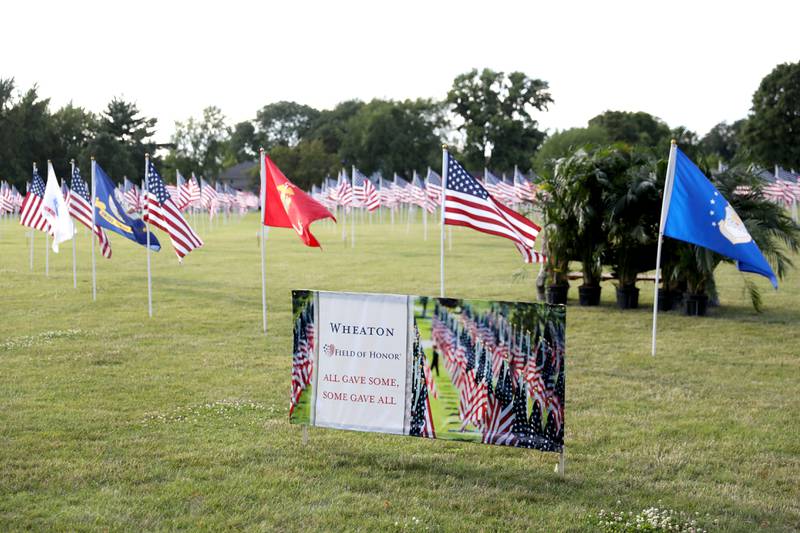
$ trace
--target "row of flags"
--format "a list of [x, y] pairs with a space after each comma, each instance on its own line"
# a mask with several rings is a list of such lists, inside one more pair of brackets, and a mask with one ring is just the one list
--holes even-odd
[[[200, 182], [193, 176], [187, 180], [178, 173], [176, 185], [167, 184], [149, 160], [147, 174], [141, 188], [126, 179], [117, 187], [100, 166], [93, 161], [93, 175], [96, 189], [93, 208], [92, 194], [77, 165], [73, 163], [69, 182], [63, 179], [60, 187], [51, 163], [48, 161], [48, 178], [45, 183], [35, 164], [25, 197], [4, 181], [0, 186], [0, 213], [19, 213], [21, 225], [46, 233], [53, 237], [53, 250], [57, 252], [58, 245], [74, 236], [74, 230], [70, 218], [89, 228], [96, 237], [102, 255], [108, 259], [113, 255], [106, 230], [113, 231], [139, 244], [146, 245], [147, 238], [144, 224], [148, 223], [167, 234], [179, 260], [204, 244], [183, 215], [190, 209], [206, 211], [212, 216], [221, 211], [229, 213], [233, 210], [244, 212], [259, 208], [259, 199], [254, 193], [235, 190], [224, 184], [209, 185], [201, 178]], [[161, 248], [156, 236], [150, 235], [150, 250], [157, 251]], [[55, 194], [47, 191], [59, 191], [58, 200]]]
[[[209, 184], [204, 178], [197, 179], [193, 174], [187, 180], [177, 171], [176, 180], [176, 185], [165, 184], [166, 191], [178, 209], [184, 212], [190, 210], [207, 212], [211, 218], [220, 213], [238, 212], [242, 214], [259, 207], [259, 199], [253, 192], [237, 190], [224, 183]], [[136, 184], [125, 178], [116, 194], [128, 213], [138, 212], [142, 210], [143, 202], [143, 196], [142, 191]]]
[[[403, 205], [421, 207], [432, 213], [441, 205], [442, 179], [438, 173], [429, 168], [424, 178], [414, 171], [411, 182], [396, 174], [390, 179], [384, 179], [380, 173], [376, 173], [369, 177], [354, 167], [349, 177], [344, 169], [339, 174], [337, 179], [325, 178], [320, 186], [314, 185], [310, 192], [311, 196], [330, 210], [340, 207], [361, 207], [373, 211], [380, 207], [393, 208]], [[537, 189], [532, 181], [516, 169], [513, 178], [505, 178], [497, 177], [486, 168], [481, 183], [488, 193], [499, 203], [510, 208], [524, 202], [532, 202], [536, 200]]]

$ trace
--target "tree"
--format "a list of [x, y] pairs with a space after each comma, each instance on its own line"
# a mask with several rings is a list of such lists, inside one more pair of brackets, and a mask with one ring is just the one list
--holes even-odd
[[32, 162], [37, 161], [41, 165], [51, 156], [49, 152], [55, 140], [48, 108], [50, 99], [39, 99], [38, 90], [35, 85], [24, 93], [15, 96], [15, 83], [13, 78], [0, 79], [0, 175], [23, 191], [25, 182], [31, 178]]
[[235, 125], [230, 135], [228, 153], [231, 159], [230, 161], [226, 161], [226, 166], [231, 166], [234, 164], [252, 160], [256, 158], [258, 153], [259, 148], [258, 141], [253, 123], [249, 121], [243, 121]]
[[265, 149], [270, 150], [275, 146], [295, 146], [309, 131], [320, 113], [314, 108], [294, 102], [282, 101], [267, 105], [257, 112], [256, 121], [259, 137]]
[[453, 111], [462, 120], [457, 129], [466, 135], [465, 158], [468, 166], [481, 167], [491, 164], [495, 169], [510, 170], [516, 165], [525, 166], [544, 139], [545, 134], [537, 128], [537, 121], [533, 119], [532, 112], [546, 110], [548, 104], [553, 102], [547, 82], [530, 78], [520, 72], [504, 73], [485, 69], [479, 73], [477, 68], [456, 77], [446, 99]]
[[600, 127], [607, 131], [609, 143], [621, 142], [631, 145], [637, 145], [655, 148], [669, 145], [670, 135], [670, 129], [663, 121], [645, 112], [607, 111], [589, 120], [588, 125]]
[[597, 126], [582, 128], [573, 128], [551, 134], [544, 142], [531, 160], [534, 170], [542, 176], [552, 176], [553, 169], [557, 160], [566, 157], [581, 147], [588, 145], [609, 144], [608, 134], [604, 128]]
[[763, 78], [758, 89], [753, 95], [751, 113], [743, 128], [743, 139], [755, 160], [766, 166], [777, 164], [787, 168], [800, 169], [800, 62], [792, 64], [780, 64], [769, 74]]
[[89, 150], [96, 158], [106, 172], [117, 179], [127, 176], [135, 181], [139, 180], [143, 177], [145, 153], [154, 153], [156, 145], [152, 140], [156, 119], [141, 116], [136, 103], [124, 101], [120, 98], [114, 97], [105, 110], [101, 115], [97, 133], [89, 145]]
[[91, 154], [87, 153], [98, 128], [98, 120], [95, 114], [70, 103], [57, 111], [51, 116], [52, 128], [57, 134], [56, 142], [51, 148], [51, 156], [57, 175], [62, 176], [70, 176], [70, 171], [69, 161], [74, 158], [77, 164], [88, 171]]
[[348, 124], [352, 117], [356, 115], [366, 104], [358, 100], [349, 100], [339, 103], [333, 110], [323, 110], [315, 120], [306, 137], [311, 140], [316, 139], [322, 142], [326, 152], [334, 154], [339, 153], [343, 141], [348, 131]]
[[315, 139], [302, 141], [293, 147], [279, 145], [269, 152], [269, 156], [289, 179], [298, 186], [304, 189], [309, 189], [312, 184], [318, 183], [327, 175], [335, 174], [341, 166], [340, 162], [336, 154], [332, 154], [326, 151], [322, 141]]
[[700, 148], [705, 154], [717, 156], [718, 159], [724, 162], [730, 162], [735, 158], [740, 148], [740, 140], [742, 128], [744, 124], [744, 119], [740, 119], [732, 124], [728, 124], [724, 121], [714, 126], [700, 141]]
[[374, 100], [360, 108], [358, 112], [348, 121], [346, 132], [339, 151], [339, 155], [344, 165], [357, 164], [365, 172], [381, 171], [385, 175], [391, 175], [394, 171], [408, 175], [414, 170], [422, 170], [429, 166], [434, 166], [440, 158], [440, 140], [435, 131], [444, 122], [442, 104], [426, 99], [399, 101]]
[[214, 106], [209, 106], [203, 110], [203, 117], [201, 121], [190, 118], [184, 122], [176, 122], [176, 130], [172, 138], [175, 146], [169, 158], [169, 166], [173, 166], [182, 172], [194, 172], [207, 176], [216, 176], [221, 171], [230, 133], [223, 114], [220, 109]]

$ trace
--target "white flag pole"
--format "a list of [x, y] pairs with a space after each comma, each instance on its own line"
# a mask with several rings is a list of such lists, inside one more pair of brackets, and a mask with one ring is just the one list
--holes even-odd
[[[72, 239], [72, 255], [73, 277], [73, 287], [77, 290], [77, 284], [76, 261], [76, 239], [74, 235]], [[70, 162], [71, 167], [70, 180], [71, 180], [74, 173], [74, 168], [75, 166], [74, 159], [71, 159]], [[69, 192], [68, 195], [72, 195]]]
[[96, 195], [95, 174], [96, 161], [92, 155], [91, 160], [91, 197], [92, 227], [90, 231], [92, 266], [92, 297], [93, 301], [96, 301], [96, 271], [95, 248], [95, 243], [94, 228], [96, 227], [95, 216], [95, 199]]
[[351, 248], [355, 248], [355, 223], [356, 219], [355, 198], [354, 181], [355, 173], [355, 167], [353, 164], [353, 172], [351, 175], [351, 193], [352, 197], [353, 209], [351, 223]]
[[655, 274], [653, 314], [652, 337], [652, 342], [651, 355], [656, 356], [656, 338], [657, 326], [658, 304], [658, 294], [660, 274], [661, 255], [663, 239], [664, 228], [669, 207], [674, 180], [677, 145], [675, 140], [672, 140], [671, 144], [665, 181], [660, 220], [657, 249], [657, 262]]
[[[152, 317], [152, 294], [151, 271], [150, 244], [150, 236], [149, 223], [145, 220], [146, 232], [147, 264], [148, 305], [148, 309], [149, 317]], [[144, 214], [148, 206], [147, 189], [148, 181], [147, 179], [149, 167], [149, 153], [145, 155], [145, 172], [142, 184], [142, 200], [140, 201], [144, 219]]]
[[[34, 253], [34, 235], [35, 233], [34, 228], [30, 228], [30, 270], [33, 271]], [[35, 162], [32, 165], [33, 170], [33, 174], [36, 174], [37, 166]], [[31, 188], [33, 184], [31, 180]]]
[[440, 297], [445, 297], [444, 270], [444, 246], [445, 232], [444, 228], [445, 224], [445, 195], [447, 176], [447, 167], [448, 157], [447, 146], [445, 143], [442, 147], [442, 174], [441, 211], [440, 238]]
[[267, 318], [266, 295], [266, 279], [265, 256], [265, 250], [267, 234], [267, 228], [265, 224], [266, 194], [266, 173], [264, 149], [260, 147], [259, 152], [260, 161], [261, 203], [260, 237], [261, 247], [261, 271], [262, 293], [262, 311], [263, 333], [267, 334]]
[[[50, 228], [47, 229], [49, 230], [45, 232], [46, 238], [46, 252], [45, 273], [46, 277], [49, 277], [49, 262], [50, 240]], [[48, 163], [50, 162], [48, 159]]]

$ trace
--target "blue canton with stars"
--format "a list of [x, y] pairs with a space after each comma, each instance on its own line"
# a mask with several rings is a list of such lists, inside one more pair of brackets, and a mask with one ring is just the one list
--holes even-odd
[[148, 165], [147, 188], [149, 192], [155, 195], [157, 200], [161, 205], [171, 198], [171, 197], [167, 191], [163, 180], [156, 170], [151, 161]]
[[44, 197], [45, 188], [45, 184], [43, 180], [35, 169], [33, 172], [32, 180], [30, 188], [30, 192], [40, 197]]
[[474, 196], [484, 200], [488, 199], [489, 194], [478, 181], [465, 170], [453, 157], [448, 154], [448, 173], [446, 181], [446, 189], [451, 191]]
[[89, 196], [90, 196], [86, 182], [82, 178], [79, 169], [76, 165], [73, 170], [70, 184], [72, 192], [78, 195], [89, 203], [91, 203], [89, 200]]

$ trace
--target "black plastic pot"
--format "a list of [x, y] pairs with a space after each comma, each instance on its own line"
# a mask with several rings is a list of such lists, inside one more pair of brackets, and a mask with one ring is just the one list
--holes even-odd
[[550, 285], [547, 289], [547, 302], [551, 304], [567, 304], [567, 296], [569, 288], [569, 285]]
[[541, 302], [546, 301], [546, 289], [544, 285], [538, 285], [536, 286], [537, 292], [537, 300]]
[[590, 286], [582, 285], [578, 287], [579, 295], [579, 304], [582, 306], [598, 306], [600, 302], [601, 292], [601, 286]]
[[704, 294], [687, 294], [685, 300], [685, 314], [688, 316], [705, 316], [707, 312], [708, 302], [708, 295]]
[[668, 289], [658, 289], [658, 311], [670, 311], [674, 308], [675, 300], [675, 292]]
[[630, 286], [617, 287], [616, 294], [617, 304], [620, 309], [634, 309], [638, 308], [639, 292], [639, 288], [632, 285]]

